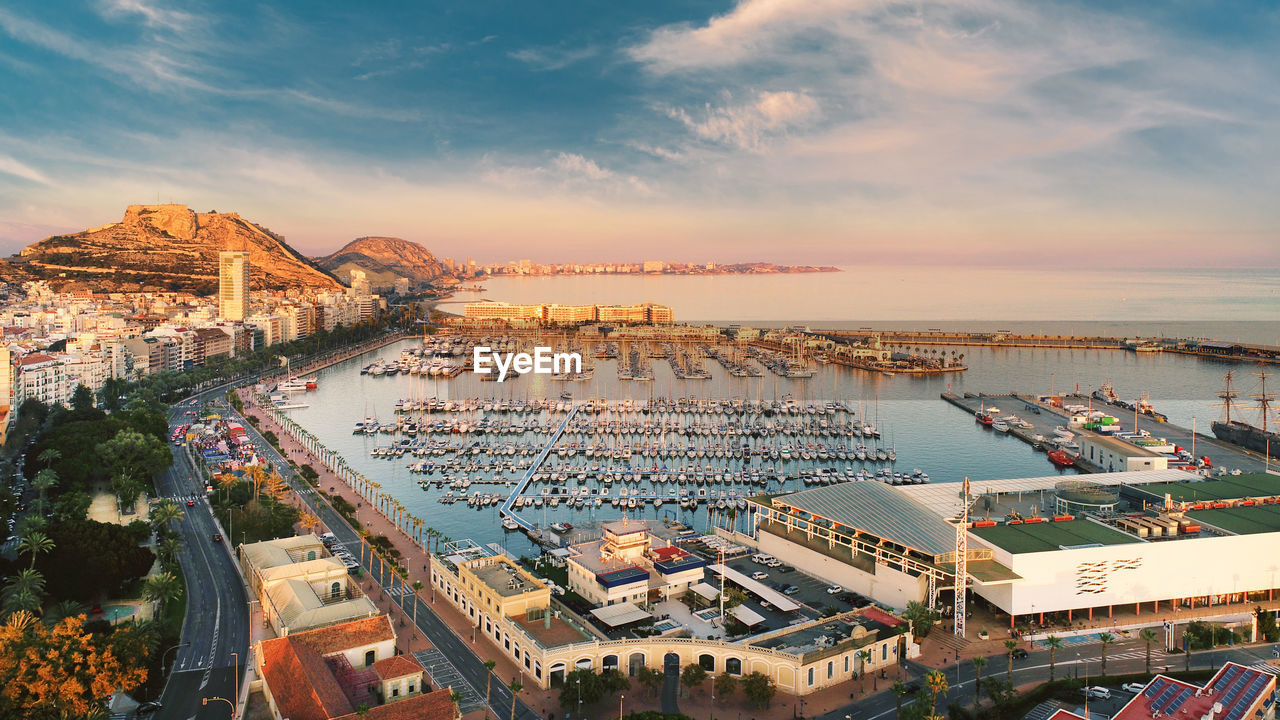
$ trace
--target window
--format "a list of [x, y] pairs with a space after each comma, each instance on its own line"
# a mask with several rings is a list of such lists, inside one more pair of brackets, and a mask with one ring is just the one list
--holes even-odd
[[827, 673], [828, 679], [833, 678], [834, 674], [834, 661], [828, 661]]
[[307, 561], [311, 561], [316, 559], [316, 554], [314, 550], [309, 550], [307, 553]]
[[398, 685], [392, 687], [392, 694], [391, 692], [392, 697], [398, 697], [400, 693], [400, 689]]
[[725, 673], [732, 675], [742, 675], [742, 663], [740, 659], [736, 658], [728, 658], [725, 662]]
[[850, 673], [850, 659], [847, 655], [844, 657], [843, 670], [844, 673]]
[[709, 654], [703, 654], [699, 656], [698, 661], [702, 668], [708, 672], [714, 672], [715, 668], [715, 661], [713, 656]]
[[815, 679], [815, 675], [814, 668], [808, 668], [808, 685], [813, 686]]
[[365, 666], [373, 665], [376, 660], [376, 651], [370, 650], [365, 653]]
[[330, 591], [330, 600], [336, 600], [340, 599], [341, 595], [341, 582], [336, 581], [331, 584]]
[[884, 643], [881, 647], [881, 660], [886, 662], [888, 653], [888, 645]]
[[415, 691], [415, 683], [411, 680], [408, 685], [408, 693], [412, 695]]

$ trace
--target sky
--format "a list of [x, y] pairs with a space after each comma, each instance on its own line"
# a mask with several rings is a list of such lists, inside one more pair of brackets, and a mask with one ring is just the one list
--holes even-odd
[[1273, 2], [1079, 2], [984, 0], [649, 0], [645, 2], [167, 2], [163, 0], [48, 1], [0, 4], [0, 249], [5, 255], [41, 238], [119, 220], [127, 204], [179, 202], [198, 210], [234, 211], [282, 234], [304, 254], [325, 255], [359, 235], [392, 235], [420, 242], [437, 254], [486, 262], [525, 258], [546, 262], [659, 259], [837, 264], [913, 263], [956, 266], [1280, 267], [1280, 6]]

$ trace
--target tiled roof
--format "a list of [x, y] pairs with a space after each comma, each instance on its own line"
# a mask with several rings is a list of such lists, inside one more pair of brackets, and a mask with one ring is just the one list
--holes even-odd
[[324, 720], [351, 714], [353, 708], [321, 655], [313, 648], [296, 640], [296, 635], [268, 640], [261, 642], [263, 678], [282, 717], [292, 720]]
[[362, 720], [453, 720], [456, 716], [456, 707], [452, 699], [451, 690], [443, 688], [432, 692], [373, 707], [363, 717], [353, 713], [337, 720], [345, 720], [358, 717]]
[[19, 365], [31, 365], [46, 362], [54, 361], [56, 359], [49, 355], [41, 353], [31, 353], [22, 357], [19, 361]]
[[423, 673], [425, 669], [418, 663], [404, 655], [397, 655], [376, 661], [371, 667], [378, 677], [384, 680], [394, 679]]
[[321, 655], [327, 655], [349, 649], [394, 639], [395, 635], [387, 615], [376, 616], [293, 634], [288, 637], [302, 641]]

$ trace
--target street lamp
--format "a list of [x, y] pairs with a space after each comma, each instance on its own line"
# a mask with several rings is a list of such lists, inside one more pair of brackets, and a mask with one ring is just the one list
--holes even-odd
[[162, 660], [161, 664], [162, 674], [165, 664], [165, 658], [167, 657], [168, 653], [181, 647], [187, 647], [191, 645], [191, 641], [178, 643], [169, 648], [162, 653]]
[[623, 702], [625, 699], [625, 694], [621, 694], [619, 701], [619, 720], [622, 720], [623, 716]]
[[577, 717], [582, 718], [581, 706], [582, 702], [581, 693], [581, 679], [576, 680], [577, 690]]
[[229, 700], [225, 698], [214, 696], [216, 697], [202, 698], [202, 706], [207, 706], [210, 700], [227, 702], [231, 709], [231, 718], [235, 719], [235, 705]]

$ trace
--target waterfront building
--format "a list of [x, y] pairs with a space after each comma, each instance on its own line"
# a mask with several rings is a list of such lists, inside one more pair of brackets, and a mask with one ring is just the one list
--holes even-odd
[[259, 600], [266, 621], [278, 635], [284, 636], [296, 632], [343, 623], [359, 618], [371, 617], [378, 614], [377, 608], [360, 590], [348, 573], [346, 565], [327, 551], [319, 539], [312, 534], [242, 545], [237, 550], [252, 596]]
[[250, 255], [246, 251], [228, 251], [219, 252], [219, 314], [221, 318], [235, 322], [243, 321], [249, 314], [250, 272]]
[[[515, 565], [498, 547], [460, 541], [446, 545], [431, 557], [432, 589], [460, 610], [474, 625], [475, 634], [515, 661], [528, 683], [544, 689], [562, 686], [566, 674], [577, 668], [620, 671], [634, 677], [643, 666], [660, 671], [668, 661], [683, 665], [699, 664], [712, 676], [723, 673], [738, 676], [756, 671], [766, 675], [784, 692], [803, 695], [848, 681], [861, 663], [864, 671], [875, 671], [895, 665], [900, 657], [913, 657], [920, 652], [903, 620], [873, 606], [733, 640], [686, 637], [684, 629], [674, 622], [660, 635], [641, 638], [628, 637], [619, 632], [608, 635], [558, 602], [548, 589], [551, 585]], [[636, 531], [637, 523], [617, 522], [606, 534], [623, 558], [653, 557], [653, 540]], [[628, 600], [596, 608], [593, 614], [601, 624], [613, 628], [644, 621], [650, 616]], [[662, 553], [649, 562], [664, 563]], [[569, 566], [576, 562], [571, 550]]]
[[324, 720], [364, 718], [390, 720], [410, 717], [423, 720], [455, 720], [458, 713], [449, 688], [430, 690], [423, 667], [410, 656], [396, 654], [396, 636], [388, 615], [379, 615], [258, 642], [254, 653], [257, 675], [262, 680], [262, 690], [274, 720]]
[[693, 585], [703, 580], [706, 561], [654, 536], [645, 522], [624, 519], [602, 525], [602, 539], [570, 546], [567, 559], [569, 588], [597, 606], [607, 606], [622, 603], [644, 606], [684, 594]]
[[511, 321], [528, 320], [539, 320], [549, 324], [573, 325], [592, 322], [619, 324], [669, 324], [674, 322], [674, 312], [668, 307], [652, 303], [628, 305], [574, 305], [546, 304], [514, 304], [497, 301], [484, 301], [464, 304], [464, 318], [478, 320], [486, 319]]
[[1140, 471], [1149, 470], [1168, 470], [1168, 456], [1152, 450], [1118, 438], [1090, 433], [1082, 433], [1076, 437], [1080, 450], [1080, 459], [1106, 472]]
[[[1064, 480], [1062, 476], [973, 482], [969, 497], [969, 526], [964, 527], [968, 590], [1008, 616], [1011, 627], [1020, 621], [1042, 621], [1045, 613], [1112, 616], [1118, 606], [1157, 612], [1163, 607], [1199, 607], [1275, 599], [1277, 581], [1271, 564], [1260, 562], [1280, 540], [1280, 476], [1249, 474], [1206, 480], [1180, 470], [1096, 473], [1085, 478]], [[741, 539], [804, 570], [896, 608], [915, 600], [946, 611], [955, 603], [958, 520], [966, 503], [954, 484], [891, 486], [870, 482], [854, 482], [748, 501], [749, 534]]]

